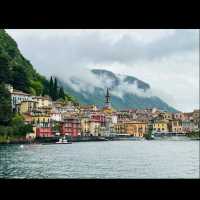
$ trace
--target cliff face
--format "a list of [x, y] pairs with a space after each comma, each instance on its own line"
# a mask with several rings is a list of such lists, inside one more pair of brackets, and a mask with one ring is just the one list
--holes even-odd
[[96, 104], [99, 106], [103, 106], [104, 102], [104, 98], [106, 87], [110, 88], [111, 95], [112, 99], [112, 106], [117, 109], [137, 108], [141, 109], [149, 107], [154, 107], [172, 112], [178, 111], [170, 106], [158, 97], [156, 96], [148, 95], [148, 93], [151, 88], [149, 84], [132, 76], [127, 76], [118, 74], [114, 74], [114, 73], [110, 71], [97, 69], [94, 69], [90, 71], [96, 78], [96, 80], [102, 84], [96, 86], [95, 81], [88, 86], [92, 87], [93, 85], [93, 90], [87, 89], [84, 88], [85, 83], [80, 81], [80, 79], [75, 77], [71, 78], [71, 83], [60, 80], [60, 84], [64, 85], [65, 90], [74, 96], [78, 99], [80, 103], [87, 104]]

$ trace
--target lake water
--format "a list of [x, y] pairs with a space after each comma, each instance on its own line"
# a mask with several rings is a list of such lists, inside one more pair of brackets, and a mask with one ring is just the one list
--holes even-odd
[[117, 141], [95, 142], [83, 142], [70, 144], [32, 145], [24, 145], [24, 148], [20, 148], [20, 145], [0, 145], [0, 178], [199, 178], [199, 141], [147, 141]]

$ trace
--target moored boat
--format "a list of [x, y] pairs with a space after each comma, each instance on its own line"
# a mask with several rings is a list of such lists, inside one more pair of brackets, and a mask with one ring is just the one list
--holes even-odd
[[59, 141], [56, 142], [56, 144], [69, 144], [73, 143], [65, 139], [65, 136], [64, 138], [60, 138]]

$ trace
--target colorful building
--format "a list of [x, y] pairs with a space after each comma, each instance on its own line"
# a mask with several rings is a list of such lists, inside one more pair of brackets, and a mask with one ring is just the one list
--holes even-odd
[[130, 135], [132, 136], [139, 137], [143, 137], [144, 135], [147, 131], [147, 123], [141, 122], [132, 121], [128, 122], [125, 122], [124, 125], [125, 133]]
[[81, 135], [81, 123], [79, 118], [75, 117], [66, 117], [68, 118], [64, 118], [62, 122], [60, 124], [60, 134], [63, 135], [68, 135], [73, 137], [77, 137], [77, 136]]
[[53, 137], [54, 136], [52, 131], [51, 127], [39, 127], [37, 128], [36, 129], [36, 138]]
[[197, 125], [198, 128], [200, 128], [200, 110], [194, 110], [192, 115], [194, 124]]
[[25, 100], [18, 104], [16, 104], [16, 111], [21, 114], [28, 113], [28, 112], [32, 112], [38, 108], [38, 103], [36, 101], [30, 100]]
[[182, 126], [182, 121], [180, 120], [173, 120], [169, 122], [169, 131], [173, 133], [183, 133]]
[[158, 121], [153, 123], [153, 130], [156, 132], [160, 132], [165, 133], [169, 132], [168, 122], [163, 120], [164, 121]]
[[105, 114], [101, 113], [92, 113], [90, 116], [91, 119], [94, 120], [98, 121], [99, 122], [101, 126], [105, 126], [106, 120]]
[[16, 107], [17, 103], [18, 105], [23, 101], [31, 101], [33, 100], [33, 96], [32, 96], [29, 94], [25, 93], [21, 91], [12, 89], [10, 93], [11, 95], [11, 100], [12, 110], [15, 111], [16, 111]]
[[81, 117], [80, 122], [81, 120], [81, 135], [85, 136], [89, 136], [90, 128], [90, 118], [88, 117]]
[[32, 99], [38, 103], [38, 106], [39, 108], [44, 107], [48, 107], [52, 105], [52, 103], [49, 97], [47, 96], [34, 96]]
[[91, 136], [100, 136], [100, 132], [101, 122], [98, 120], [94, 119], [90, 119], [89, 124], [89, 132]]
[[52, 121], [61, 122], [62, 121], [62, 117], [61, 113], [57, 112], [51, 112], [50, 116], [51, 120]]
[[178, 112], [177, 113], [173, 113], [173, 119], [178, 120], [183, 120], [184, 118], [184, 113]]
[[197, 129], [198, 128], [197, 125], [194, 124], [193, 121], [187, 120], [183, 120], [182, 123], [182, 129], [183, 133], [189, 133]]
[[114, 125], [114, 130], [116, 133], [117, 134], [124, 134], [125, 132], [125, 128], [124, 124], [125, 123], [119, 122], [115, 124]]

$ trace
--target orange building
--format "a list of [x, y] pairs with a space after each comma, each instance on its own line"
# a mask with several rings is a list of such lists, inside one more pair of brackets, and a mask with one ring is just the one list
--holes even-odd
[[143, 122], [129, 121], [131, 122], [125, 122], [124, 125], [124, 129], [125, 133], [130, 135], [132, 136], [139, 137], [143, 137], [144, 135], [147, 131], [147, 123]]

